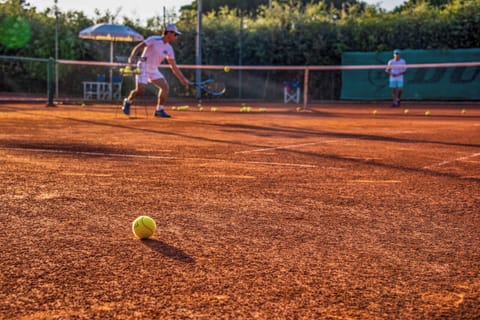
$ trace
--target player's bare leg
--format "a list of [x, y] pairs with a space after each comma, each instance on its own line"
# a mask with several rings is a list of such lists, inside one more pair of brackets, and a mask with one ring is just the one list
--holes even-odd
[[132, 90], [127, 98], [127, 99], [131, 104], [135, 98], [144, 94], [146, 89], [146, 85], [142, 83], [136, 83], [136, 85], [135, 89]]
[[397, 106], [398, 94], [398, 88], [392, 88], [392, 103], [391, 107], [395, 107]]
[[397, 90], [397, 107], [400, 107], [400, 102], [403, 90], [403, 88], [397, 88], [398, 92]]
[[123, 103], [122, 110], [124, 114], [129, 115], [130, 113], [130, 106], [134, 99], [139, 96], [143, 95], [145, 92], [146, 86], [145, 84], [136, 82], [136, 87], [130, 92], [129, 96], [125, 99]]
[[170, 115], [169, 114], [165, 112], [164, 107], [168, 96], [169, 90], [169, 85], [165, 79], [161, 78], [162, 79], [158, 79], [152, 80], [152, 84], [154, 84], [159, 90], [157, 97], [157, 104], [155, 114], [155, 116], [162, 117], [170, 117]]

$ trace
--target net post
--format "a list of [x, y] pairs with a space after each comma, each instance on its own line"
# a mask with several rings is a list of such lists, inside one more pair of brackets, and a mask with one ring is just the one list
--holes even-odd
[[47, 68], [47, 95], [48, 99], [47, 103], [47, 107], [53, 107], [54, 105], [53, 101], [54, 95], [54, 84], [53, 77], [55, 61], [53, 58], [49, 58]]
[[305, 109], [307, 108], [308, 100], [308, 91], [309, 73], [309, 68], [307, 65], [304, 70], [304, 79], [303, 98], [303, 109]]

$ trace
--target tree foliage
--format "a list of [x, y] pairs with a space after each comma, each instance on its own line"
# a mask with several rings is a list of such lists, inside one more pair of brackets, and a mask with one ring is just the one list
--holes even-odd
[[[437, 1], [433, 3], [427, 1], [411, 0], [402, 9], [391, 12], [360, 2], [350, 2], [340, 8], [331, 1], [260, 0], [254, 1], [233, 0], [227, 1], [203, 1], [213, 8], [203, 14], [202, 55], [205, 64], [234, 64], [257, 65], [265, 64], [294, 65], [318, 65], [339, 63], [342, 51], [385, 51], [396, 47], [415, 49], [464, 48], [480, 47], [480, 0], [465, 0]], [[59, 49], [59, 58], [64, 59], [108, 61], [109, 42], [84, 40], [78, 37], [79, 31], [98, 22], [112, 21], [129, 25], [145, 36], [160, 33], [166, 21], [161, 17], [150, 17], [144, 26], [137, 20], [131, 20], [117, 11], [97, 12], [93, 19], [78, 11], [56, 12], [53, 6], [40, 13], [25, 0], [7, 0], [0, 4], [0, 20], [13, 16], [21, 17], [30, 23], [31, 38], [23, 47], [13, 48], [0, 44], [0, 54], [43, 58], [54, 57], [55, 26], [58, 25]], [[184, 6], [179, 17], [169, 12], [169, 23], [173, 20], [184, 33], [175, 44], [178, 57], [185, 63], [195, 63], [196, 10], [194, 0], [191, 6]], [[115, 43], [115, 51], [126, 55], [132, 47], [132, 43]]]

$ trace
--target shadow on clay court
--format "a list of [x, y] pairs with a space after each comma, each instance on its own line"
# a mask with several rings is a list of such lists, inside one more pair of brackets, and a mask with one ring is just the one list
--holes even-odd
[[343, 138], [350, 139], [356, 139], [376, 141], [394, 142], [401, 143], [428, 143], [432, 144], [456, 146], [467, 147], [480, 147], [480, 144], [474, 144], [454, 143], [450, 142], [421, 139], [416, 139], [398, 138], [378, 135], [336, 132], [332, 132], [316, 130], [302, 129], [295, 127], [281, 126], [273, 127], [227, 123], [221, 124], [215, 123], [203, 124], [216, 127], [231, 128], [223, 130], [226, 132], [232, 132], [263, 136], [268, 136], [266, 133], [258, 134], [258, 132], [271, 132], [271, 136], [279, 137], [279, 133], [291, 138], [297, 136], [298, 138], [313, 137]]
[[141, 242], [146, 246], [162, 255], [176, 260], [185, 263], [194, 264], [195, 260], [187, 254], [184, 251], [159, 240], [153, 239], [146, 239]]
[[[259, 135], [259, 132], [269, 132], [274, 133], [276, 137], [280, 134], [290, 137], [297, 135], [301, 138], [308, 136], [336, 138], [350, 138], [377, 141], [397, 142], [406, 143], [429, 143], [441, 145], [446, 145], [468, 147], [479, 147], [480, 145], [476, 144], [466, 144], [441, 141], [399, 138], [376, 135], [347, 133], [299, 129], [296, 127], [280, 126], [276, 128], [264, 126], [247, 125], [232, 123], [225, 123], [221, 124], [215, 123], [201, 123], [204, 125], [217, 127], [230, 128], [236, 132], [240, 129], [245, 129], [244, 133], [255, 135]], [[263, 146], [208, 138], [178, 133], [142, 128], [136, 128], [126, 125], [114, 124], [106, 122], [93, 120], [79, 119], [70, 117], [52, 116], [62, 119], [76, 122], [127, 129], [156, 134], [168, 135], [210, 142], [233, 144], [254, 147], [265, 147]]]

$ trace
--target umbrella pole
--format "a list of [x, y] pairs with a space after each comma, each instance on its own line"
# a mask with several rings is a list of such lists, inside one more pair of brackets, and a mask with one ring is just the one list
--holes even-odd
[[[113, 83], [113, 67], [110, 67], [109, 79], [110, 81], [110, 89], [109, 96], [110, 100], [112, 99]], [[110, 63], [113, 63], [113, 57], [114, 41], [111, 41], [110, 46]]]

